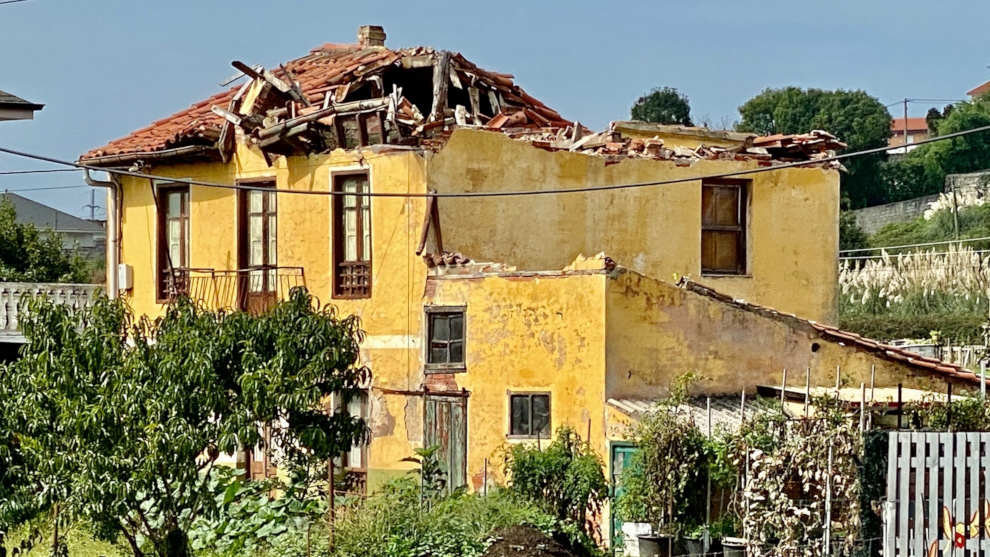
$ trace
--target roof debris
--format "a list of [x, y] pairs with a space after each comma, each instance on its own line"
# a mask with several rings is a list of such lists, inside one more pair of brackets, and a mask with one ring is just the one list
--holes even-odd
[[456, 53], [424, 47], [391, 50], [381, 45], [385, 39], [368, 41], [368, 35], [385, 37], [381, 28], [362, 28], [359, 34], [362, 44], [350, 45], [324, 44], [303, 57], [270, 70], [236, 61], [231, 64], [250, 80], [81, 156], [80, 160], [99, 164], [100, 159], [130, 154], [137, 155], [191, 145], [213, 146], [218, 150], [211, 155], [227, 160], [233, 150], [235, 137], [257, 146], [269, 160], [276, 155], [306, 154], [378, 144], [429, 145], [432, 138], [440, 139], [456, 126], [478, 126], [511, 121], [516, 128], [547, 126], [563, 128], [572, 124], [515, 84], [511, 75], [485, 71]]
[[[628, 137], [613, 125], [599, 134], [566, 119], [514, 83], [512, 75], [483, 70], [457, 53], [422, 46], [395, 50], [384, 47], [385, 31], [376, 26], [361, 26], [357, 45], [324, 44], [307, 55], [271, 69], [235, 61], [231, 63], [248, 81], [81, 156], [80, 161], [96, 165], [172, 157], [230, 160], [238, 140], [259, 148], [270, 165], [276, 156], [304, 155], [383, 144], [438, 150], [456, 127], [470, 127], [497, 131], [541, 148], [600, 155], [609, 159], [606, 164], [630, 157], [684, 162], [702, 159], [772, 161], [816, 160], [846, 146], [824, 131], [762, 138], [734, 132], [715, 132], [701, 128], [685, 128], [676, 131], [703, 138], [748, 138], [734, 146], [703, 145], [693, 148], [665, 144], [662, 138]], [[647, 130], [656, 124], [634, 123]]]
[[[629, 137], [619, 131], [614, 121], [606, 131], [590, 133], [578, 123], [572, 127], [531, 129], [498, 128], [511, 137], [531, 142], [535, 146], [549, 150], [560, 150], [604, 156], [616, 160], [624, 158], [643, 158], [689, 162], [695, 160], [748, 160], [765, 161], [768, 166], [772, 161], [789, 162], [816, 160], [831, 156], [847, 146], [833, 135], [820, 129], [804, 134], [761, 136], [751, 135], [737, 145], [727, 147], [723, 146], [702, 144], [694, 149], [678, 145], [666, 146], [664, 140], [658, 135], [652, 138]], [[709, 131], [702, 128], [697, 134], [702, 137]]]

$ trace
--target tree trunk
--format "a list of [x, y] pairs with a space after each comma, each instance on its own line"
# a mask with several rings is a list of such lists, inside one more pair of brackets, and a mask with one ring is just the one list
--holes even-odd
[[175, 528], [170, 530], [161, 544], [158, 552], [161, 557], [191, 557], [188, 536], [181, 528]]

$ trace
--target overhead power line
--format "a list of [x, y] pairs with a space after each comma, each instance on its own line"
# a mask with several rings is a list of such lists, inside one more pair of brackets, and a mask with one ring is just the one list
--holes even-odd
[[840, 254], [849, 253], [855, 253], [872, 251], [889, 250], [931, 246], [974, 242], [990, 240], [990, 236], [986, 237], [970, 238], [955, 240], [936, 241], [932, 242], [887, 246], [864, 248], [848, 249], [839, 251]]
[[4, 1], [0, 1], [0, 5], [17, 3], [26, 1], [28, 0], [2, 0]]
[[6, 171], [0, 171], [0, 175], [11, 175], [34, 174], [44, 173], [67, 172], [77, 172], [83, 170], [79, 168], [61, 168], [59, 169], [42, 169], [28, 170]]
[[[902, 255], [910, 256], [914, 255], [935, 256], [954, 255], [967, 256], [973, 254], [979, 254], [990, 253], [990, 250], [973, 250], [965, 252], [951, 252], [947, 251], [939, 252], [925, 252], [918, 254], [909, 253], [895, 254], [887, 254], [892, 259], [896, 259]], [[853, 256], [839, 257], [839, 261], [868, 260], [875, 260], [882, 259], [886, 256], [880, 255], [868, 255], [866, 256]]]
[[74, 189], [79, 188], [86, 188], [90, 186], [84, 185], [73, 185], [71, 186], [50, 186], [27, 188], [4, 188], [3, 191], [6, 192], [29, 192], [33, 191], [54, 190]]
[[[144, 173], [121, 169], [104, 168], [1, 147], [0, 152], [31, 159], [100, 172], [151, 180], [233, 190], [253, 190], [302, 195], [410, 198], [474, 198], [527, 196], [582, 193], [642, 188], [714, 179], [752, 175], [792, 168], [816, 165], [889, 151], [889, 145], [811, 160], [786, 163], [778, 165], [682, 178], [643, 182], [568, 188], [474, 192], [346, 192], [329, 190], [325, 191], [281, 189], [247, 184], [228, 184], [183, 178], [178, 178]], [[960, 137], [982, 132], [990, 131], [990, 125], [975, 128], [918, 141], [912, 144], [916, 146]]]

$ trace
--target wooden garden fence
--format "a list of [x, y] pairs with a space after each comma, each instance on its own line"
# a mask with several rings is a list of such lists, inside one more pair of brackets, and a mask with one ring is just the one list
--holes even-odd
[[889, 439], [886, 499], [883, 510], [884, 534], [883, 557], [927, 557], [944, 556], [961, 557], [990, 555], [990, 482], [987, 477], [990, 466], [990, 433], [891, 432]]

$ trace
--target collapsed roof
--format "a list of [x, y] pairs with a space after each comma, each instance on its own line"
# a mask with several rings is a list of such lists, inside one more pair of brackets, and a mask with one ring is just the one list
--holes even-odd
[[762, 138], [750, 135], [691, 128], [687, 132], [703, 138], [721, 133], [745, 138], [733, 146], [701, 145], [695, 149], [664, 145], [662, 125], [638, 123], [658, 130], [656, 137], [630, 137], [614, 125], [599, 134], [566, 119], [514, 83], [512, 75], [483, 70], [457, 53], [422, 46], [395, 50], [384, 47], [385, 33], [379, 26], [361, 26], [357, 44], [325, 44], [298, 58], [271, 70], [237, 61], [231, 63], [248, 81], [82, 155], [79, 160], [93, 165], [109, 165], [173, 157], [230, 160], [238, 139], [261, 150], [270, 165], [277, 156], [305, 155], [382, 144], [438, 149], [457, 126], [494, 130], [545, 149], [566, 150], [609, 157], [631, 157], [681, 161], [712, 159], [772, 161], [815, 160], [846, 146], [826, 132]]
[[380, 27], [364, 26], [359, 31], [359, 43], [347, 45], [327, 44], [313, 49], [309, 54], [270, 70], [236, 61], [231, 64], [250, 79], [242, 85], [213, 96], [175, 114], [84, 154], [80, 160], [96, 164], [151, 158], [154, 154], [215, 156], [227, 161], [233, 150], [236, 136], [260, 148], [266, 156], [318, 153], [373, 144], [423, 144], [458, 125], [480, 126], [511, 121], [513, 128], [540, 127], [563, 128], [572, 124], [514, 83], [511, 75], [483, 70], [459, 54], [427, 47], [392, 50], [384, 47], [384, 33]]

